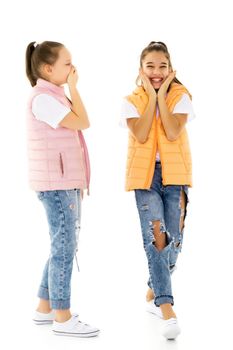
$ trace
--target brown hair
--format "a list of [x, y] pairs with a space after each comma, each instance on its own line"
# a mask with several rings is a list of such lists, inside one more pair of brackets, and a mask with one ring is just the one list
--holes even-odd
[[[153, 41], [149, 43], [147, 47], [145, 47], [141, 53], [140, 58], [140, 65], [142, 68], [142, 63], [147, 54], [154, 51], [161, 52], [163, 52], [169, 63], [169, 67], [173, 70], [172, 66], [169, 52], [167, 47], [163, 42], [157, 41], [159, 42]], [[172, 81], [179, 84], [183, 84], [175, 77]], [[138, 77], [136, 82], [137, 84], [138, 79]]]
[[42, 64], [48, 64], [53, 65], [57, 60], [59, 55], [59, 51], [64, 45], [60, 43], [51, 41], [45, 41], [40, 44], [36, 44], [36, 42], [32, 42], [27, 46], [26, 53], [26, 74], [32, 86], [35, 86], [38, 78], [42, 78], [40, 70]]

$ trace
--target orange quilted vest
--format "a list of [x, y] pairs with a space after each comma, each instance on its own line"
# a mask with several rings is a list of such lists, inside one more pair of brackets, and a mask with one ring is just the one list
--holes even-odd
[[[128, 152], [126, 176], [126, 190], [128, 191], [136, 189], [149, 189], [152, 182], [155, 166], [157, 149], [159, 151], [162, 168], [162, 175], [163, 185], [185, 185], [192, 186], [192, 167], [188, 136], [185, 127], [179, 137], [174, 141], [169, 141], [166, 136], [160, 117], [157, 119], [155, 114], [148, 140], [143, 144], [138, 142], [131, 132], [129, 132]], [[175, 106], [179, 101], [184, 93], [190, 94], [184, 86], [179, 84], [173, 83], [166, 97], [166, 101], [169, 111], [172, 112]], [[148, 97], [145, 91], [142, 87], [138, 87], [131, 96], [127, 96], [127, 100], [136, 107], [140, 115], [144, 112], [148, 102]]]

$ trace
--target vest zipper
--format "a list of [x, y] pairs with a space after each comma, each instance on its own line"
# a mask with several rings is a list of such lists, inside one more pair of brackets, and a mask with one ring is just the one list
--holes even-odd
[[[157, 122], [155, 119], [155, 134], [156, 134], [154, 139], [155, 141], [153, 145], [152, 153], [154, 158], [153, 157], [153, 162], [152, 160], [151, 165], [148, 171], [147, 179], [146, 180], [145, 184], [147, 189], [149, 189], [151, 185], [152, 180], [154, 172], [156, 157], [156, 142], [157, 130], [156, 126], [157, 128]], [[156, 118], [156, 114], [155, 117], [153, 118]]]

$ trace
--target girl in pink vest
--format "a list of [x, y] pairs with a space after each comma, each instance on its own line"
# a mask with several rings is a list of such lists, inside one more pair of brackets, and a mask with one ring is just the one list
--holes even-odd
[[[51, 242], [50, 256], [45, 266], [38, 294], [40, 300], [34, 318], [36, 324], [44, 324], [53, 323], [53, 334], [82, 337], [92, 337], [98, 335], [98, 329], [80, 321], [78, 315], [70, 313], [70, 301], [71, 277], [74, 256], [77, 249], [77, 237], [80, 226], [80, 220], [82, 191], [89, 188], [90, 172], [88, 153], [84, 138], [81, 131], [89, 127], [88, 116], [76, 86], [78, 79], [77, 70], [72, 64], [71, 54], [63, 44], [55, 42], [46, 41], [40, 44], [32, 42], [28, 46], [26, 52], [26, 74], [33, 88], [28, 105], [28, 137], [29, 177], [30, 187], [36, 192], [45, 209], [48, 223]], [[70, 100], [65, 96], [63, 84], [68, 84], [70, 95]]]

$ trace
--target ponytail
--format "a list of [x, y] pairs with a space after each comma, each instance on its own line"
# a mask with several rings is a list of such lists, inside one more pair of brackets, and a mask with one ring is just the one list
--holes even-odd
[[26, 74], [32, 86], [35, 86], [36, 84], [37, 79], [33, 73], [32, 64], [32, 56], [35, 50], [35, 46], [36, 42], [32, 42], [27, 46], [26, 53]]

